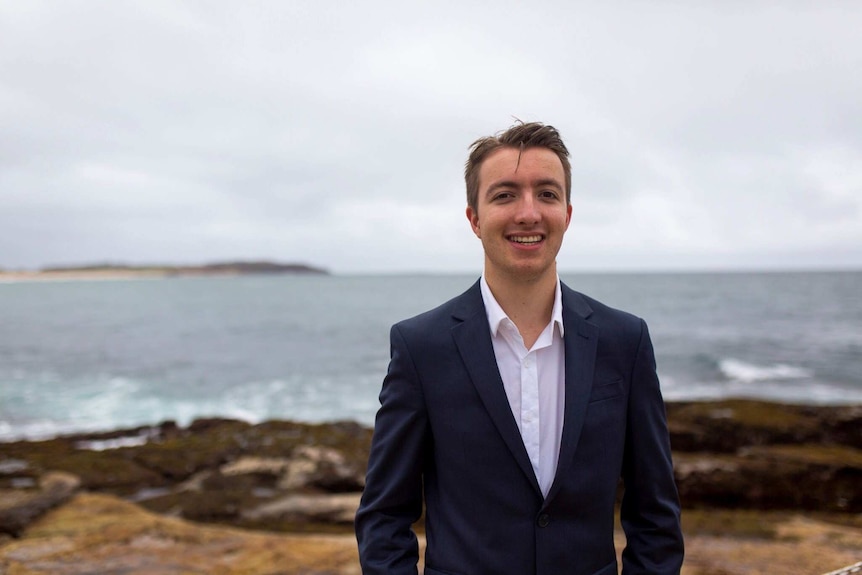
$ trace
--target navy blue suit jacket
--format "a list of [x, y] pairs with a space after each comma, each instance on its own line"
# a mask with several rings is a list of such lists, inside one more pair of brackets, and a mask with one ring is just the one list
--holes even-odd
[[507, 399], [497, 365], [478, 281], [465, 293], [431, 311], [396, 324], [391, 331], [391, 361], [382, 388], [364, 492], [355, 522], [363, 573], [369, 575], [417, 574], [418, 546], [411, 525], [421, 517], [425, 499], [426, 575], [616, 575], [617, 568], [613, 537], [615, 502], [619, 480], [625, 482], [620, 518], [628, 540], [623, 553], [623, 575], [679, 573], [684, 552], [665, 413], [648, 329], [642, 319], [606, 306], [562, 285], [566, 375], [564, 420], [557, 473], [547, 498], [543, 497]]

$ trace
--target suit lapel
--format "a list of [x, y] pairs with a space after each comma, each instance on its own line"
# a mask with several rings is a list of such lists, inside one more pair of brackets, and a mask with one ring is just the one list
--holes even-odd
[[565, 329], [564, 345], [565, 351], [565, 398], [564, 417], [557, 471], [546, 501], [552, 500], [560, 488], [562, 479], [569, 473], [583, 425], [591, 391], [598, 343], [598, 327], [584, 319], [591, 314], [591, 309], [582, 296], [562, 285], [563, 307], [563, 318]]
[[508, 401], [496, 361], [480, 288], [478, 282], [462, 296], [462, 304], [454, 315], [462, 321], [453, 327], [452, 333], [462, 359], [482, 401], [504, 442], [536, 491], [541, 495], [541, 491]]

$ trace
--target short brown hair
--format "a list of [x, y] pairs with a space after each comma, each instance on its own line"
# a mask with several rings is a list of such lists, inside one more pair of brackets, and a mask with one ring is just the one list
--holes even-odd
[[522, 150], [530, 148], [546, 148], [554, 152], [561, 161], [565, 176], [566, 202], [570, 204], [571, 190], [571, 166], [569, 160], [569, 153], [559, 133], [554, 127], [537, 122], [526, 123], [520, 122], [496, 135], [478, 139], [470, 147], [470, 153], [465, 168], [465, 175], [467, 198], [467, 203], [473, 210], [477, 211], [479, 187], [479, 173], [482, 162], [492, 153], [501, 148], [510, 147]]

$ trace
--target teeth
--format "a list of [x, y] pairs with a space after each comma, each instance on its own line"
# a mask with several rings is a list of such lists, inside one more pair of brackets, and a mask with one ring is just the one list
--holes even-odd
[[511, 239], [513, 241], [524, 244], [535, 243], [541, 241], [541, 235], [534, 235], [532, 236], [521, 236], [523, 237], [512, 236]]

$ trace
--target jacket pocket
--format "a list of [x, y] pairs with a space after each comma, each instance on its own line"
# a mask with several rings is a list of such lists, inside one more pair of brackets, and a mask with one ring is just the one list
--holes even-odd
[[589, 401], [590, 403], [612, 398], [622, 394], [622, 379], [616, 379], [608, 381], [596, 381], [594, 382]]

